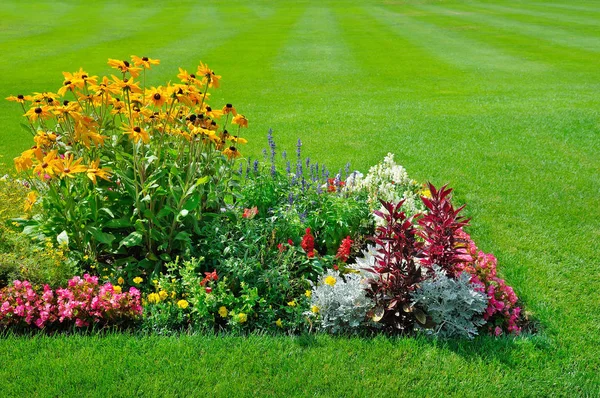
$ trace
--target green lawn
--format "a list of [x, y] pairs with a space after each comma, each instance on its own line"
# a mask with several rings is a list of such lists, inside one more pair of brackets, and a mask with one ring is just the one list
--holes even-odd
[[[77, 1], [5, 0], [0, 3], [0, 97], [59, 89], [63, 71], [75, 71], [81, 66], [92, 74], [108, 74], [107, 57], [124, 59], [133, 54], [161, 59], [161, 64], [150, 76], [155, 83], [175, 78], [178, 65], [192, 70], [201, 59], [223, 77], [221, 90], [213, 94], [212, 105], [231, 102], [251, 120], [245, 155], [260, 156], [268, 129], [273, 127], [277, 144], [293, 152], [296, 139], [303, 139], [305, 154], [337, 171], [348, 161], [362, 172], [392, 151], [415, 179], [451, 184], [473, 220], [469, 231], [482, 250], [496, 254], [503, 275], [543, 326], [538, 336], [510, 340], [483, 338], [476, 341], [445, 344], [419, 339], [335, 339], [323, 337], [304, 345], [291, 338], [123, 337], [0, 338], [0, 389], [2, 396], [111, 394], [120, 396], [141, 395], [191, 396], [206, 392], [224, 395], [324, 395], [339, 396], [416, 395], [499, 396], [600, 395], [600, 129], [600, 3], [591, 0], [517, 1], [429, 1], [425, 0], [297, 1]], [[13, 157], [31, 144], [28, 134], [20, 129], [20, 107], [2, 100], [0, 104], [0, 152], [8, 170]]]

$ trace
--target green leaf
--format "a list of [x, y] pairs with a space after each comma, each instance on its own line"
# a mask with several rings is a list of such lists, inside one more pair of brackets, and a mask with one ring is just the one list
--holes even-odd
[[127, 219], [122, 218], [120, 219], [115, 219], [111, 220], [106, 223], [106, 227], [111, 228], [122, 228], [131, 227], [133, 224]]
[[104, 211], [106, 213], [112, 218], [114, 218], [115, 217], [112, 211], [108, 208], [101, 208], [100, 211]]
[[161, 218], [165, 216], [170, 214], [174, 214], [175, 210], [168, 206], [164, 206], [157, 214], [156, 216], [157, 218]]
[[101, 231], [96, 228], [90, 228], [90, 231], [93, 237], [99, 242], [110, 246], [115, 239], [114, 235], [109, 233], [105, 233]]
[[133, 232], [122, 240], [121, 241], [119, 245], [119, 247], [124, 246], [129, 247], [138, 246], [142, 242], [142, 238], [143, 238], [142, 234], [136, 231], [137, 232]]
[[209, 178], [209, 176], [205, 176], [198, 178], [198, 179], [195, 184], [197, 186], [202, 185], [208, 182]]
[[190, 211], [191, 211], [197, 208], [200, 201], [200, 195], [196, 194], [192, 196], [184, 203], [183, 209]]
[[177, 241], [190, 241], [189, 234], [189, 233], [182, 231], [175, 236], [174, 240]]

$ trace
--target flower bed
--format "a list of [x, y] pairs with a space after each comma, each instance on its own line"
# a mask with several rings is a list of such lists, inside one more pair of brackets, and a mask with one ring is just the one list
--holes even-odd
[[22, 105], [35, 145], [14, 160], [23, 185], [29, 187], [24, 209], [29, 215], [16, 221], [34, 242], [55, 242], [66, 259], [86, 277], [70, 279], [66, 288], [36, 290], [28, 282], [17, 281], [0, 291], [0, 327], [31, 326], [42, 328], [73, 321], [79, 327], [136, 320], [144, 309], [140, 328], [162, 334], [185, 329], [253, 331], [257, 330], [299, 332], [308, 330], [335, 333], [424, 333], [445, 337], [471, 338], [482, 331], [495, 335], [521, 333], [521, 310], [513, 290], [497, 274], [495, 257], [481, 252], [465, 231], [469, 221], [451, 201], [451, 188], [417, 184], [390, 154], [365, 175], [347, 169], [334, 172], [302, 155], [300, 139], [294, 157], [279, 151], [270, 131], [263, 161], [242, 157], [238, 147], [247, 141], [238, 135], [249, 123], [230, 103], [218, 110], [209, 107], [210, 89], [218, 88], [220, 77], [201, 62], [195, 75], [179, 68], [180, 83], [146, 87], [146, 72], [160, 61], [132, 56], [132, 61], [108, 60], [122, 75], [99, 79], [82, 71], [67, 73], [59, 92], [9, 97]]

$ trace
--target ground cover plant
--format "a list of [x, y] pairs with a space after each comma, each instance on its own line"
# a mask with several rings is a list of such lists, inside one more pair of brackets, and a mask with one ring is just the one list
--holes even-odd
[[[144, 12], [121, 13], [139, 6], [135, 2], [71, 8], [72, 4], [4, 3], [0, 7], [12, 29], [3, 30], [1, 47], [12, 62], [4, 64], [3, 96], [42, 89], [55, 90], [56, 71], [72, 70], [72, 65], [101, 65], [107, 57], [124, 58], [140, 52], [175, 63], [152, 84], [167, 81], [178, 63], [190, 69], [202, 58], [229, 80], [216, 102], [241, 104], [253, 123], [247, 138], [257, 143], [272, 126], [281, 148], [293, 148], [300, 136], [305, 152], [337, 172], [349, 161], [364, 173], [391, 151], [418, 181], [432, 180], [437, 188], [448, 182], [455, 190], [457, 204], [468, 203], [464, 214], [474, 219], [469, 231], [484, 253], [496, 253], [502, 274], [544, 326], [542, 335], [520, 340], [478, 338], [475, 343], [435, 344], [420, 339], [404, 339], [399, 342], [318, 339], [314, 348], [300, 348], [265, 337], [244, 344], [233, 338], [218, 344], [212, 339], [190, 338], [194, 350], [177, 353], [170, 340], [160, 350], [151, 342], [123, 337], [111, 339], [91, 338], [30, 341], [21, 337], [3, 340], [3, 353], [28, 352], [41, 360], [43, 352], [67, 352], [56, 359], [56, 368], [79, 364], [76, 353], [81, 350], [106, 359], [124, 345], [131, 358], [156, 355], [191, 365], [197, 349], [204, 351], [202, 364], [218, 357], [234, 364], [248, 355], [248, 348], [275, 345], [292, 351], [292, 358], [273, 350], [272, 377], [284, 392], [307, 393], [306, 387], [323, 394], [348, 394], [349, 385], [368, 387], [378, 378], [371, 369], [382, 367], [397, 376], [395, 384], [383, 388], [382, 394], [395, 392], [410, 375], [429, 375], [408, 389], [417, 393], [446, 391], [464, 395], [510, 393], [529, 395], [597, 394], [597, 267], [597, 152], [597, 70], [593, 64], [597, 54], [596, 5], [588, 2], [520, 3], [470, 2], [428, 2], [337, 4], [238, 3], [231, 10], [216, 4], [180, 6], [144, 3]], [[18, 130], [19, 117], [8, 104], [2, 104], [3, 160], [8, 163], [21, 152], [26, 134]], [[251, 361], [243, 375], [234, 372], [224, 380], [249, 395], [254, 389], [264, 372]], [[193, 391], [185, 385], [174, 387], [176, 367], [168, 366], [157, 371], [162, 377], [149, 391]], [[43, 360], [24, 363], [13, 355], [3, 362], [50, 380]], [[348, 369], [315, 378], [306, 365], [324, 357], [329, 369]], [[207, 21], [193, 33], [171, 22], [203, 15]], [[8, 382], [13, 395], [31, 392], [35, 383]], [[112, 12], [132, 16], [138, 24], [123, 19], [101, 20], [97, 16]], [[153, 42], [135, 33], [149, 27], [160, 33]], [[369, 357], [368, 353], [394, 352], [389, 363]], [[244, 153], [260, 159], [262, 145], [249, 146]], [[84, 392], [83, 386], [67, 382], [60, 391]], [[214, 379], [215, 392], [234, 391]], [[84, 373], [84, 385], [96, 384], [92, 376]], [[120, 364], [120, 371], [114, 377], [127, 374], [127, 364]], [[106, 375], [104, 389], [110, 390], [112, 376]], [[105, 30], [103, 35], [92, 33], [92, 26]], [[146, 372], [156, 381], [156, 366]], [[130, 376], [121, 384], [138, 385]], [[114, 47], [124, 48], [122, 54], [114, 54]], [[99, 68], [91, 74], [107, 73]]]

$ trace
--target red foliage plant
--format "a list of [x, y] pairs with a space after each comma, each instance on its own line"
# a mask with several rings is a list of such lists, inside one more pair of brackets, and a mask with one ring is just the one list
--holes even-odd
[[459, 236], [459, 231], [469, 223], [469, 219], [459, 215], [465, 206], [455, 209], [451, 202], [451, 190], [445, 185], [438, 190], [429, 182], [428, 187], [431, 193], [431, 198], [421, 197], [423, 202], [429, 211], [418, 220], [420, 228], [418, 235], [425, 240], [420, 261], [423, 266], [430, 267], [436, 264], [452, 277], [456, 277], [455, 264], [467, 262], [472, 260], [466, 248], [467, 242]]
[[413, 331], [415, 321], [425, 322], [424, 314], [415, 312], [411, 304], [411, 293], [422, 279], [422, 274], [415, 262], [422, 248], [420, 242], [416, 240], [416, 232], [412, 219], [407, 217], [401, 210], [404, 200], [396, 204], [381, 201], [384, 211], [375, 211], [376, 215], [384, 220], [384, 225], [377, 227], [375, 235], [372, 239], [378, 247], [375, 266], [370, 271], [376, 273], [379, 277], [368, 279], [368, 294], [375, 300], [377, 309], [373, 319], [388, 328], [390, 332], [403, 333], [409, 333]]

